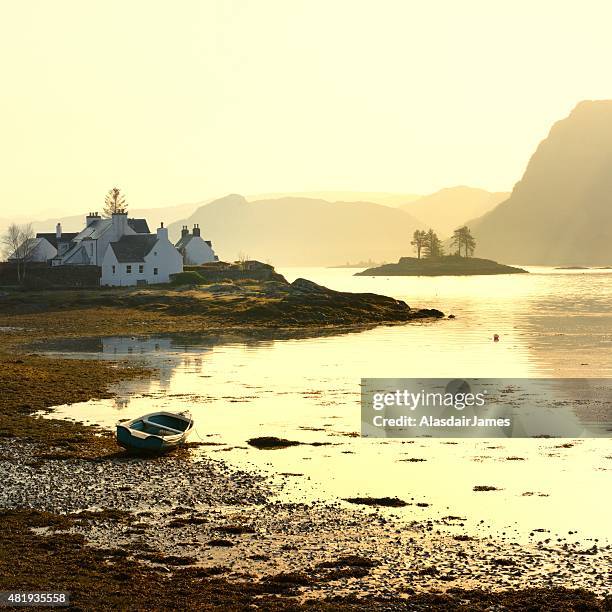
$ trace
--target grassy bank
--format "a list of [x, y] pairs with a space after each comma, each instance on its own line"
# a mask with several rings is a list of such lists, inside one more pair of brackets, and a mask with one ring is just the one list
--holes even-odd
[[109, 384], [130, 378], [148, 376], [152, 373], [143, 368], [124, 363], [120, 365], [114, 363], [82, 360], [52, 359], [32, 354], [0, 353], [0, 360], [0, 438], [16, 438], [40, 444], [40, 457], [95, 457], [116, 451], [116, 444], [112, 435], [97, 428], [67, 421], [33, 416], [34, 412], [43, 411], [51, 406], [110, 397]]

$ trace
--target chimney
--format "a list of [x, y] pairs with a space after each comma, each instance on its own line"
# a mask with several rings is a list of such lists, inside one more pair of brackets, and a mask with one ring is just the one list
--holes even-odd
[[89, 212], [86, 216], [86, 226], [90, 225], [95, 221], [100, 219], [98, 212]]
[[62, 232], [61, 223], [58, 222], [56, 226], [56, 239], [60, 239], [62, 235]]
[[181, 237], [184, 237], [188, 235], [188, 230], [187, 226], [184, 225], [182, 228], [181, 233]]
[[122, 236], [126, 235], [128, 227], [127, 220], [127, 212], [118, 212], [112, 213], [111, 217], [113, 234], [113, 238], [115, 241], [119, 240]]
[[168, 229], [164, 227], [164, 223], [162, 221], [160, 225], [160, 226], [157, 230], [157, 234], [158, 240], [168, 240]]
[[195, 236], [199, 237], [200, 235], [200, 231], [199, 224], [194, 224], [193, 230], [193, 234], [194, 238]]

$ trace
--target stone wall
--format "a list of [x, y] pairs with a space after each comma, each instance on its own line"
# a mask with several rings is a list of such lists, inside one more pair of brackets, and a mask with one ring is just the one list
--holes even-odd
[[[91, 265], [51, 266], [45, 263], [38, 263], [32, 262], [27, 264], [24, 285], [29, 288], [37, 289], [52, 288], [98, 287], [100, 283], [100, 267]], [[0, 265], [0, 285], [7, 286], [13, 286], [18, 284], [17, 277], [17, 264], [3, 261]]]

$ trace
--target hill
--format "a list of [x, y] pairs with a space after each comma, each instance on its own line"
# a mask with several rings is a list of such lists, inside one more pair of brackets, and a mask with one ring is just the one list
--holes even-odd
[[407, 250], [414, 229], [423, 227], [416, 219], [401, 210], [370, 202], [331, 202], [321, 199], [290, 197], [258, 200], [250, 202], [240, 195], [230, 195], [200, 207], [188, 218], [170, 226], [170, 236], [175, 239], [180, 233], [181, 225], [199, 223], [203, 237], [212, 240], [216, 252], [222, 260], [234, 260], [241, 255], [264, 261], [271, 261], [276, 265], [334, 265], [340, 262], [372, 259], [380, 261], [395, 259]]
[[440, 189], [438, 192], [425, 196], [401, 206], [401, 209], [407, 212], [423, 222], [427, 227], [431, 227], [443, 238], [451, 235], [453, 231], [469, 220], [483, 215], [508, 198], [509, 194], [505, 192], [490, 192], [482, 189], [463, 186]]
[[531, 158], [522, 179], [516, 184], [509, 198], [487, 214], [469, 224], [478, 243], [477, 254], [520, 264], [563, 265], [608, 265], [612, 263], [612, 101], [583, 101], [564, 119], [554, 124], [547, 138], [542, 141]]
[[[198, 204], [183, 204], [157, 208], [128, 208], [130, 218], [143, 218], [147, 219], [150, 229], [153, 233], [162, 220], [167, 225], [179, 219], [183, 218], [197, 208]], [[35, 232], [54, 232], [57, 223], [60, 222], [62, 226], [62, 230], [66, 232], [75, 232], [83, 229], [85, 221], [85, 216], [90, 210], [94, 210], [94, 207], [90, 206], [83, 209], [83, 214], [66, 216], [58, 218], [51, 218], [40, 221], [33, 221], [32, 224]], [[0, 230], [2, 231], [12, 222], [26, 222], [22, 219], [9, 220], [0, 219]], [[101, 213], [102, 205], [97, 208]]]
[[389, 192], [372, 192], [350, 191], [314, 191], [310, 192], [277, 192], [245, 196], [250, 201], [269, 199], [276, 199], [288, 197], [294, 197], [314, 199], [322, 199], [330, 202], [339, 201], [347, 202], [360, 201], [364, 201], [394, 207], [398, 207], [404, 204], [418, 200], [422, 197], [421, 195]]
[[477, 258], [468, 258], [457, 256], [446, 256], [442, 257], [417, 259], [412, 257], [402, 257], [396, 264], [386, 264], [357, 273], [354, 275], [367, 276], [452, 276], [485, 275], [527, 273], [523, 269], [500, 264], [492, 260]]

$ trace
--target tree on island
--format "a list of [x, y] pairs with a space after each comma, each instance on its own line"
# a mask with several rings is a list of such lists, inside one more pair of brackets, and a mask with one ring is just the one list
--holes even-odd
[[105, 205], [103, 209], [103, 212], [106, 217], [111, 217], [115, 213], [127, 213], [127, 206], [125, 196], [121, 193], [120, 189], [115, 187], [108, 192], [105, 198]]
[[464, 226], [455, 230], [451, 240], [453, 245], [457, 247], [457, 254], [460, 255], [463, 247], [466, 259], [474, 253], [476, 246], [476, 242], [470, 230], [467, 226]]
[[438, 257], [442, 257], [444, 254], [443, 246], [441, 241], [438, 237], [436, 233], [430, 228], [425, 234], [424, 251], [425, 249], [425, 257], [430, 258]]
[[417, 258], [420, 259], [421, 257], [421, 252], [424, 247], [426, 243], [426, 239], [427, 233], [422, 230], [415, 230], [411, 244], [413, 246], [414, 246], [417, 252]]
[[17, 279], [20, 284], [25, 278], [27, 264], [32, 258], [37, 243], [35, 233], [31, 223], [21, 226], [13, 223], [7, 229], [1, 240], [4, 247], [5, 254], [8, 260], [16, 264]]

